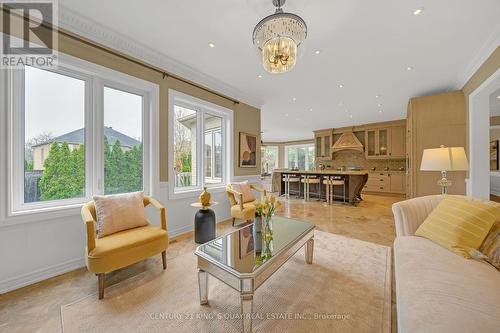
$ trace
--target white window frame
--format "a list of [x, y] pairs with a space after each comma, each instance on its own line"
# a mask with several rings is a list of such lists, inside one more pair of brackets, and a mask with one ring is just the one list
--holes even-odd
[[[168, 95], [168, 138], [169, 142], [168, 157], [168, 177], [169, 199], [176, 199], [198, 196], [200, 190], [205, 186], [209, 188], [214, 192], [223, 192], [227, 183], [229, 183], [233, 175], [233, 110], [226, 108], [180, 92], [169, 88]], [[181, 188], [175, 188], [174, 155], [174, 151], [172, 148], [174, 143], [175, 119], [174, 105], [176, 105], [187, 108], [196, 112], [197, 122], [197, 143], [196, 157], [197, 165], [196, 169], [197, 185]], [[221, 128], [222, 138], [222, 179], [221, 183], [215, 184], [205, 183], [205, 177], [204, 144], [205, 138], [204, 117], [206, 113], [212, 115], [222, 118], [222, 124]]]
[[[50, 71], [85, 81], [85, 114], [84, 118], [85, 136], [85, 197], [77, 198], [24, 203], [24, 69], [9, 69], [4, 71], [7, 83], [7, 108], [8, 164], [7, 168], [8, 178], [8, 187], [7, 191], [8, 205], [7, 219], [26, 215], [37, 214], [37, 219], [42, 219], [41, 213], [48, 213], [78, 208], [85, 202], [91, 200], [92, 196], [104, 193], [104, 152], [103, 148], [104, 134], [104, 109], [103, 92], [104, 86], [143, 96], [143, 121], [142, 125], [143, 159], [143, 189], [146, 195], [153, 195], [159, 192], [159, 170], [158, 165], [159, 139], [159, 85], [95, 64], [59, 52], [59, 67]], [[62, 216], [68, 215], [63, 212]]]
[[306, 148], [305, 161], [306, 170], [308, 170], [308, 167], [307, 169], [309, 163], [307, 151], [308, 148], [311, 147], [315, 149], [315, 147], [314, 143], [309, 143], [311, 144], [304, 144], [290, 145], [286, 145], [284, 150], [285, 154], [284, 159], [284, 164], [285, 168], [290, 168], [292, 167], [288, 165], [288, 149], [296, 149], [295, 158], [296, 156], [297, 166], [295, 167], [298, 167], [298, 148]]
[[[273, 167], [273, 169], [278, 169], [279, 167], [279, 146], [277, 145], [264, 145], [266, 146], [262, 146], [263, 151], [264, 150], [268, 148], [271, 148], [276, 151], [276, 158], [275, 163]], [[261, 155], [261, 159], [262, 159], [264, 155]], [[263, 173], [263, 170], [262, 171]]]

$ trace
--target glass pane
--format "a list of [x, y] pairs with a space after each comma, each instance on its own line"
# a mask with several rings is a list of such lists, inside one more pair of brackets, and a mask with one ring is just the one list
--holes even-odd
[[143, 190], [143, 147], [142, 136], [143, 96], [107, 87], [104, 88], [104, 194], [112, 194], [139, 191]]
[[379, 130], [379, 149], [380, 155], [387, 155], [388, 153], [388, 148], [387, 150], [388, 144], [388, 130], [386, 129], [382, 130]]
[[173, 147], [174, 151], [174, 163], [175, 185], [176, 188], [180, 188], [197, 185], [196, 172], [196, 158], [197, 116], [196, 111], [185, 108], [175, 105], [174, 108], [175, 117], [174, 130], [174, 143]]
[[315, 169], [315, 151], [314, 146], [311, 146], [307, 148], [308, 161], [307, 170], [311, 170]]
[[262, 147], [262, 173], [266, 174], [270, 174], [272, 173], [274, 169], [278, 167], [278, 147], [274, 146], [264, 146], [266, 147]]
[[205, 136], [204, 163], [205, 170], [204, 172], [206, 185], [213, 184], [218, 184], [222, 182], [222, 167], [223, 163], [222, 158], [222, 118], [209, 114], [205, 114], [204, 119]]
[[325, 149], [324, 147], [325, 152], [324, 156], [330, 158], [331, 158], [330, 153], [330, 145], [331, 147], [330, 138], [332, 137], [328, 136], [325, 136], [324, 139]]
[[222, 151], [223, 147], [222, 146], [222, 132], [223, 131], [219, 130], [215, 132], [214, 133], [214, 144], [215, 148], [214, 155], [214, 160], [215, 178], [220, 178], [222, 181], [223, 169], [223, 155]]
[[297, 147], [298, 157], [298, 167], [300, 170], [304, 170], [306, 167], [306, 148], [304, 147], [299, 147], [298, 149]]
[[297, 167], [297, 163], [296, 156], [297, 152], [296, 148], [287, 147], [286, 149], [287, 151], [287, 168], [295, 168]]
[[366, 147], [369, 156], [371, 156], [375, 155], [375, 131], [367, 131], [367, 137], [368, 135], [367, 142], [367, 149]]
[[84, 143], [85, 81], [64, 75], [26, 66], [25, 71], [24, 109], [25, 115], [24, 130], [25, 134], [24, 191], [24, 203], [41, 201], [85, 197], [85, 154]]

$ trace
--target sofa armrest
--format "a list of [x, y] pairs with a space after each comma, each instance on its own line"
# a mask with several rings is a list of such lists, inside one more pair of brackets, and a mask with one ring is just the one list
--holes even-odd
[[392, 209], [395, 221], [396, 235], [399, 236], [413, 236], [415, 232], [427, 217], [436, 207], [444, 197], [441, 195], [431, 195], [429, 196], [419, 197], [403, 201], [393, 204]]
[[87, 236], [87, 250], [89, 254], [95, 247], [96, 245], [95, 239], [95, 235], [94, 220], [93, 216], [88, 207], [88, 205], [93, 203], [89, 203], [82, 206], [81, 213], [83, 221], [84, 222], [86, 226]]

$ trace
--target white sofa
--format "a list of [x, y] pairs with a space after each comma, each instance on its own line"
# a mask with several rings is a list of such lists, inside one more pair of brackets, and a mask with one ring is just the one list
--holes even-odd
[[397, 311], [397, 325], [399, 333], [408, 332], [468, 332], [500, 332], [500, 272], [487, 263], [464, 258], [425, 238], [414, 236], [415, 231], [442, 199], [441, 195], [434, 195], [407, 200], [394, 204], [393, 209], [397, 237], [394, 243], [394, 247]]

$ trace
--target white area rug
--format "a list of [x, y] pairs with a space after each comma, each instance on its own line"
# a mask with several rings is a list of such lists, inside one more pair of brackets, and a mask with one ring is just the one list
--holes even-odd
[[[254, 295], [254, 311], [253, 332], [391, 332], [391, 248], [323, 232], [315, 231], [314, 263], [310, 265], [305, 263], [302, 249], [260, 287]], [[239, 293], [213, 277], [209, 277], [209, 305], [201, 306], [199, 302], [195, 255], [187, 254], [170, 260], [166, 271], [149, 271], [107, 288], [104, 300], [99, 301], [94, 294], [61, 308], [63, 332], [238, 332], [242, 330], [239, 316]]]

